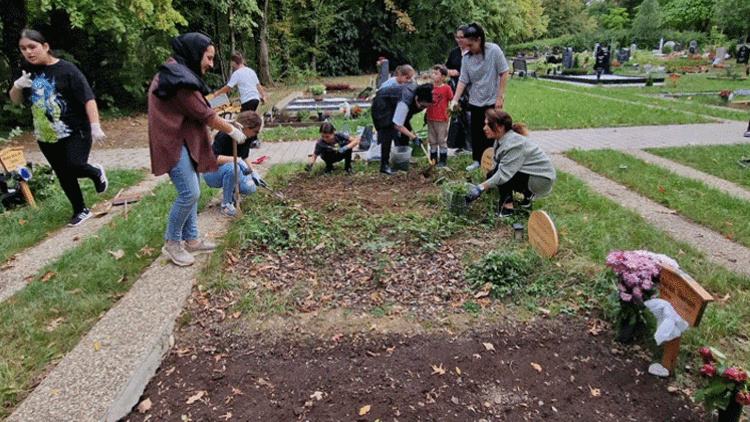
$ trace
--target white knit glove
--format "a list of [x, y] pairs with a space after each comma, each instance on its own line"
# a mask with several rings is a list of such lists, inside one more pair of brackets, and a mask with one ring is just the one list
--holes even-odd
[[99, 146], [103, 145], [103, 142], [106, 137], [106, 135], [102, 130], [99, 123], [92, 123], [91, 126], [91, 132], [92, 140], [98, 144]]
[[22, 76], [16, 80], [14, 81], [14, 85], [17, 89], [21, 90], [24, 88], [30, 88], [32, 84], [31, 73], [24, 71], [22, 71]]
[[237, 143], [238, 144], [243, 144], [246, 140], [247, 138], [241, 130], [235, 127], [233, 127], [231, 132], [227, 134], [234, 139]]

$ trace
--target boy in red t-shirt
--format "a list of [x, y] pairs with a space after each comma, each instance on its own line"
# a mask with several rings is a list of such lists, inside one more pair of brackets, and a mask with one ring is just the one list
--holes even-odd
[[453, 90], [445, 83], [448, 73], [447, 69], [443, 64], [439, 64], [432, 67], [430, 72], [431, 80], [433, 87], [433, 102], [427, 109], [427, 115], [428, 139], [430, 146], [430, 156], [433, 161], [438, 161], [437, 167], [445, 167], [447, 158], [447, 140], [449, 121], [447, 114], [447, 110], [450, 102], [453, 98]]

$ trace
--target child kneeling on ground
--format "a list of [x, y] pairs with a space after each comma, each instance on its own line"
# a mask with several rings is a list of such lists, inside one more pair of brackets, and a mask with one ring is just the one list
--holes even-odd
[[316, 142], [314, 152], [309, 163], [305, 167], [305, 171], [310, 171], [318, 156], [326, 163], [325, 173], [329, 173], [333, 171], [333, 164], [343, 160], [345, 171], [352, 174], [354, 171], [351, 166], [352, 156], [353, 149], [359, 145], [359, 137], [350, 137], [340, 132], [336, 132], [332, 122], [326, 121], [321, 124], [320, 129], [321, 138]]
[[[236, 208], [234, 195], [235, 177], [233, 150], [233, 138], [220, 131], [215, 137], [212, 148], [220, 169], [216, 172], [203, 174], [203, 178], [208, 186], [215, 188], [222, 188], [222, 198], [221, 213], [227, 216], [233, 216], [236, 212]], [[236, 121], [243, 126], [242, 132], [247, 137], [247, 141], [237, 145], [237, 174], [240, 195], [248, 195], [256, 192], [256, 182], [253, 180], [261, 178], [250, 164], [249, 155], [249, 150], [261, 128], [261, 118], [253, 111], [244, 111], [237, 116]]]

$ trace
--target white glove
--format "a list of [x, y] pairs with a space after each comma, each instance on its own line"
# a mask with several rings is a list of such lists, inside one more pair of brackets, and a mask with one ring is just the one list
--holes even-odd
[[14, 85], [17, 89], [21, 90], [24, 88], [30, 88], [32, 84], [31, 73], [25, 72], [27, 71], [22, 71], [22, 76], [16, 80], [14, 81]]
[[247, 138], [241, 130], [233, 126], [232, 131], [227, 134], [234, 139], [237, 143], [238, 144], [243, 144], [246, 140]]
[[454, 109], [456, 107], [457, 103], [457, 101], [455, 100], [451, 100], [449, 107], [450, 109]]
[[106, 135], [102, 130], [99, 123], [92, 123], [91, 126], [91, 132], [92, 140], [98, 144], [99, 145], [103, 145], [103, 142], [106, 137]]

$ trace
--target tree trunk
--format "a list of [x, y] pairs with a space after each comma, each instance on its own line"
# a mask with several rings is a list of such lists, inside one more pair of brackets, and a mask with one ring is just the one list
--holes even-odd
[[259, 30], [260, 33], [258, 45], [258, 54], [259, 70], [262, 82], [267, 87], [274, 86], [270, 73], [268, 54], [268, 42], [267, 38], [268, 26], [268, 17], [267, 12], [269, 0], [264, 0], [262, 14], [262, 18]]
[[12, 83], [17, 72], [20, 74], [21, 56], [18, 52], [18, 43], [21, 30], [26, 27], [27, 17], [25, 0], [5, 0], [1, 20], [3, 29], [2, 36], [2, 51], [7, 57], [11, 72], [11, 78], [9, 82]]

